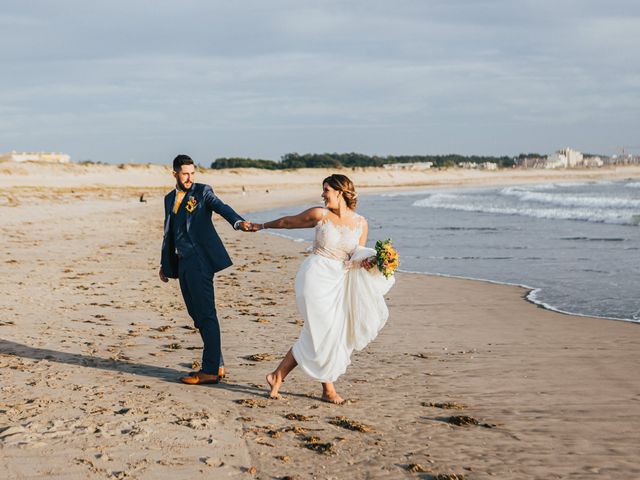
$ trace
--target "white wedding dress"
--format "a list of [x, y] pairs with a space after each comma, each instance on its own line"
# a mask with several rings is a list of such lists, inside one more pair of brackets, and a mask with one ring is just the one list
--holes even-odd
[[292, 348], [292, 353], [300, 368], [313, 378], [321, 382], [333, 382], [346, 371], [353, 350], [363, 348], [376, 337], [388, 319], [388, 310], [383, 297], [394, 283], [394, 277], [386, 279], [375, 267], [368, 271], [360, 267], [359, 260], [375, 255], [375, 250], [358, 246], [364, 218], [355, 214], [356, 223], [354, 227], [335, 225], [329, 220], [325, 208], [322, 220], [316, 225], [313, 252], [301, 265], [295, 281], [296, 301], [304, 322], [300, 337]]

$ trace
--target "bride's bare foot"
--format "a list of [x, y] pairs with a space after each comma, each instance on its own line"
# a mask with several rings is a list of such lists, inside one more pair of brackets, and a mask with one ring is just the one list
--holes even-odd
[[329, 394], [325, 393], [322, 395], [321, 400], [325, 402], [330, 403], [337, 405], [341, 405], [345, 403], [345, 400], [341, 397], [335, 392], [333, 394]]
[[279, 389], [281, 386], [283, 381], [281, 376], [276, 372], [266, 375], [266, 379], [271, 388], [271, 391], [269, 397], [273, 399], [279, 398]]

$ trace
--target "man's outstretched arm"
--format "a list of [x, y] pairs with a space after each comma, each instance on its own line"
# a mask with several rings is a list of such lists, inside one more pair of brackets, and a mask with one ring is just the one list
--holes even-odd
[[235, 229], [242, 228], [241, 224], [246, 223], [243, 217], [233, 210], [233, 208], [226, 204], [218, 197], [215, 194], [210, 186], [206, 185], [205, 184], [203, 197], [205, 205], [211, 210], [225, 218]]

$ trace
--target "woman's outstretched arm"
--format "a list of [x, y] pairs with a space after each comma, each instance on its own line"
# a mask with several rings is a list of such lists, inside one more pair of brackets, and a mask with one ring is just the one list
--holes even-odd
[[272, 229], [286, 229], [309, 228], [314, 227], [322, 218], [322, 208], [318, 207], [314, 207], [293, 216], [287, 216], [261, 224], [252, 224], [253, 230]]

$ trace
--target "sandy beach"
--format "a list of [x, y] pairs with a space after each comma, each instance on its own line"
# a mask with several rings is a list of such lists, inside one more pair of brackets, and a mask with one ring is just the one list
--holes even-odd
[[[631, 323], [565, 315], [544, 310], [524, 300], [525, 289], [476, 281], [401, 273], [388, 296], [390, 321], [375, 342], [353, 356], [351, 367], [335, 386], [349, 403], [338, 407], [319, 402], [320, 386], [297, 370], [285, 381], [280, 400], [268, 400], [264, 377], [293, 344], [301, 327], [293, 294], [293, 279], [306, 253], [305, 245], [264, 233], [239, 233], [220, 218], [214, 220], [235, 264], [215, 277], [215, 287], [228, 379], [218, 386], [185, 386], [176, 381], [200, 359], [201, 342], [184, 308], [177, 283], [162, 284], [157, 278], [163, 214], [162, 197], [173, 186], [168, 168], [158, 166], [50, 165], [0, 163], [2, 232], [0, 318], [0, 456], [4, 478], [17, 479], [335, 478], [510, 479], [640, 479], [640, 326]], [[518, 170], [493, 172], [452, 170], [415, 172], [374, 169], [346, 171], [363, 193], [396, 189], [640, 178], [640, 167], [565, 171]], [[212, 184], [221, 197], [241, 213], [319, 199], [321, 179], [333, 171], [315, 170], [268, 172], [253, 170], [203, 171], [196, 181]]]

